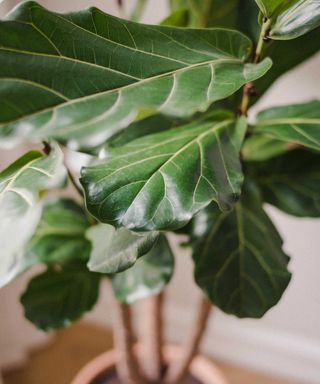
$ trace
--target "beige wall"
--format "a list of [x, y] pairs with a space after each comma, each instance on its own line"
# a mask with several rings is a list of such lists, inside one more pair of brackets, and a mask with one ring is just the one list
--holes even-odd
[[[300, 380], [300, 383], [320, 383], [320, 308], [319, 282], [320, 264], [319, 250], [320, 246], [320, 220], [302, 219], [293, 218], [281, 213], [273, 208], [267, 207], [285, 241], [285, 249], [292, 257], [290, 268], [294, 275], [293, 279], [280, 304], [269, 312], [262, 320], [240, 320], [224, 315], [218, 311], [213, 319], [205, 345], [205, 350], [218, 356], [243, 364], [250, 365], [262, 370], [270, 371]], [[308, 100], [312, 98], [320, 98], [320, 57], [319, 55], [282, 78], [265, 96], [255, 110], [268, 106]], [[193, 306], [198, 293], [192, 282], [190, 255], [185, 252], [179, 252], [177, 274], [170, 288], [170, 304], [166, 314], [171, 324], [170, 336], [174, 338], [184, 337], [187, 325], [192, 318]], [[111, 12], [116, 12], [115, 1], [111, 0], [42, 0], [42, 4], [59, 11], [85, 7], [93, 4]], [[150, 0], [145, 19], [149, 22], [156, 22], [166, 15], [166, 0]], [[0, 294], [1, 313], [10, 310], [12, 300], [17, 296], [18, 284], [12, 285]], [[107, 299], [103, 298], [91, 318], [104, 323], [107, 311]], [[25, 322], [21, 318], [15, 322], [16, 332], [24, 327]], [[9, 6], [10, 0], [3, 0], [0, 11], [4, 11], [5, 6]], [[12, 299], [8, 302], [3, 296], [11, 294]], [[127, 0], [128, 5], [132, 5], [133, 0]], [[3, 346], [0, 338], [0, 351]]]

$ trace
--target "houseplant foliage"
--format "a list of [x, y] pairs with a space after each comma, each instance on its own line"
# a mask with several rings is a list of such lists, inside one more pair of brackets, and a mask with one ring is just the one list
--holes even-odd
[[[43, 330], [57, 329], [79, 318], [93, 307], [98, 297], [100, 281], [110, 279], [118, 303], [119, 323], [130, 333], [130, 304], [151, 295], [155, 329], [153, 371], [147, 378], [142, 376], [132, 351], [131, 338], [124, 339], [116, 346], [126, 352], [118, 373], [123, 382], [133, 383], [152, 382], [178, 383], [183, 379], [200, 340], [192, 338], [181, 361], [169, 368], [166, 376], [161, 379], [161, 333], [159, 325], [163, 290], [174, 272], [174, 256], [166, 236], [171, 232], [186, 235], [194, 263], [195, 281], [204, 294], [200, 307], [198, 330], [200, 336], [213, 304], [227, 313], [241, 317], [259, 318], [278, 302], [289, 283], [291, 275], [287, 267], [289, 258], [283, 251], [281, 238], [264, 209], [264, 203], [268, 203], [289, 214], [302, 217], [319, 217], [320, 210], [320, 100], [309, 100], [293, 105], [278, 106], [262, 111], [249, 123], [247, 119], [248, 110], [279, 77], [316, 53], [319, 48], [320, 4], [311, 0], [202, 0], [170, 0], [171, 13], [159, 26], [147, 25], [109, 15], [95, 8], [64, 14], [55, 13], [34, 2], [23, 2], [0, 22], [0, 146], [9, 149], [22, 142], [44, 143], [44, 151], [32, 150], [0, 172], [0, 232], [1, 238], [0, 283], [3, 287], [34, 264], [43, 264], [46, 270], [31, 280], [21, 299], [27, 318]], [[82, 167], [81, 176], [72, 171], [64, 154], [82, 152], [90, 155], [90, 164]], [[80, 198], [52, 196], [48, 191], [65, 189], [67, 178], [71, 181]], [[131, 19], [138, 20], [146, 1], [139, 1]]]

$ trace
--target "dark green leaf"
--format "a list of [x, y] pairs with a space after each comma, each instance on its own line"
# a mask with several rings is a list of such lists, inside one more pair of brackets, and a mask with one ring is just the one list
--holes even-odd
[[168, 242], [164, 235], [160, 235], [154, 247], [145, 255], [139, 259], [133, 267], [123, 272], [114, 275], [112, 280], [113, 290], [118, 301], [131, 304], [136, 301], [161, 292], [166, 285], [170, 280], [172, 276], [174, 267], [174, 258]]
[[125, 228], [115, 229], [112, 225], [99, 224], [87, 230], [87, 238], [92, 242], [92, 250], [88, 266], [91, 271], [102, 273], [111, 274], [121, 272], [129, 268], [134, 265], [138, 258], [144, 255], [150, 251], [159, 236], [159, 232], [135, 233]]
[[264, 55], [271, 58], [274, 64], [271, 71], [270, 71], [264, 76], [255, 82], [258, 96], [262, 96], [267, 89], [271, 86], [274, 81], [286, 72], [292, 69], [319, 51], [319, 43], [320, 27], [296, 39], [283, 41], [278, 41], [274, 40], [269, 42], [265, 47], [264, 51]]
[[293, 39], [306, 33], [320, 26], [320, 2], [317, 0], [292, 0], [286, 2], [291, 5], [282, 8], [274, 22], [272, 24], [270, 32], [270, 38], [275, 39], [284, 40]]
[[239, 160], [239, 152], [246, 127], [246, 121], [241, 119], [238, 124], [231, 120], [217, 121], [201, 120], [161, 133], [150, 135], [133, 141], [127, 145], [109, 152], [109, 158], [100, 164], [82, 169], [81, 182], [84, 188], [88, 210], [100, 221], [135, 230], [175, 229], [184, 226], [194, 214], [213, 200], [217, 201], [222, 210], [230, 209], [239, 195], [243, 177]]
[[292, 215], [304, 217], [306, 216], [313, 217], [320, 217], [320, 155], [306, 151], [300, 150], [294, 150], [284, 155], [272, 159], [266, 162], [248, 163], [247, 167], [249, 172], [254, 176], [260, 187], [265, 201]]
[[289, 105], [278, 107], [274, 107], [263, 111], [258, 114], [253, 132], [269, 136], [271, 138], [287, 142], [301, 145], [316, 150], [320, 150], [320, 101], [317, 100], [302, 104]]
[[63, 162], [62, 153], [58, 147], [54, 146], [49, 156], [47, 156], [37, 151], [30, 151], [0, 173], [0, 236], [1, 240], [0, 261], [0, 286], [5, 285], [31, 265], [34, 262], [24, 257], [24, 248], [34, 232], [41, 217], [41, 194], [44, 190], [60, 186], [65, 176], [65, 170], [63, 166]]
[[65, 262], [69, 260], [88, 260], [90, 252], [90, 243], [84, 236], [85, 232], [89, 225], [85, 214], [82, 208], [74, 201], [70, 199], [62, 198], [48, 201], [44, 207], [42, 217], [34, 235], [27, 247], [26, 254], [27, 259], [48, 263], [58, 263]]
[[21, 297], [21, 303], [23, 304], [26, 318], [39, 328], [45, 331], [61, 328], [80, 318], [85, 313], [91, 310], [98, 298], [100, 276], [87, 270], [85, 266], [66, 267], [62, 270], [49, 270], [35, 277], [30, 281], [26, 290]]
[[99, 145], [134, 121], [142, 107], [177, 117], [190, 116], [198, 111], [204, 111], [215, 101], [226, 98], [247, 83], [264, 75], [272, 65], [269, 58], [256, 65], [244, 63], [250, 53], [251, 41], [239, 32], [222, 29], [196, 30], [137, 24], [108, 15], [95, 8], [63, 15], [50, 12], [33, 2], [25, 2], [0, 23], [0, 97], [3, 101], [0, 110], [0, 138], [3, 143], [18, 137], [39, 138], [53, 137], [76, 146], [89, 148]]
[[212, 302], [225, 312], [241, 317], [259, 318], [279, 301], [290, 280], [290, 274], [287, 269], [288, 257], [282, 252], [282, 240], [272, 223], [264, 211], [260, 200], [256, 193], [245, 191], [232, 213], [221, 213], [213, 203], [194, 218], [193, 243], [193, 255], [195, 266], [195, 277], [197, 284], [201, 287]]

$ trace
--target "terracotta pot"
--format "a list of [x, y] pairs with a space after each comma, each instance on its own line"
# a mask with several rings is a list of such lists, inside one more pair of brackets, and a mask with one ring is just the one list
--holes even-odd
[[[113, 373], [115, 371], [116, 357], [116, 352], [113, 349], [97, 357], [83, 367], [76, 377], [74, 379], [71, 384], [94, 384], [94, 381], [98, 379]], [[190, 367], [190, 375], [201, 383], [204, 384], [228, 384], [226, 379], [218, 367], [210, 360], [202, 356], [196, 356], [194, 359]], [[181, 348], [173, 345], [166, 345], [163, 350], [164, 354], [164, 358], [167, 363], [178, 358], [181, 352]], [[142, 354], [142, 348], [138, 346], [137, 351], [138, 356]]]

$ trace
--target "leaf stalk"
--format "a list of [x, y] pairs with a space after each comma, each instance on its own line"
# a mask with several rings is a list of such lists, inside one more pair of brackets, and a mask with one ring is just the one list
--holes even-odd
[[[264, 47], [265, 43], [268, 39], [269, 32], [270, 30], [271, 20], [263, 17], [263, 22], [261, 28], [259, 37], [257, 45], [253, 56], [252, 63], [256, 64], [260, 61]], [[243, 94], [241, 104], [239, 110], [241, 115], [246, 116], [250, 105], [250, 101], [251, 97], [255, 94], [255, 85], [251, 82], [246, 84], [243, 88]]]

